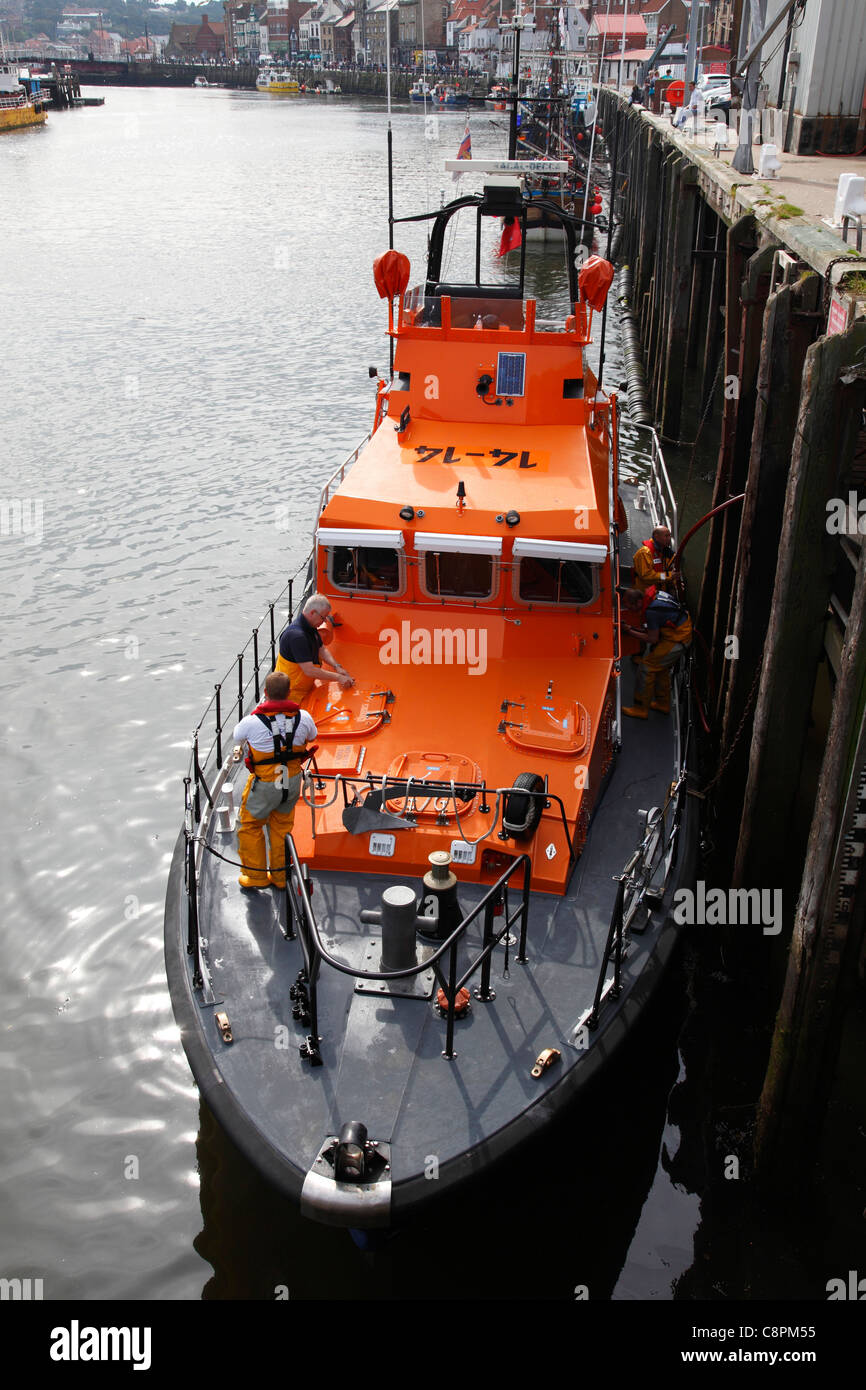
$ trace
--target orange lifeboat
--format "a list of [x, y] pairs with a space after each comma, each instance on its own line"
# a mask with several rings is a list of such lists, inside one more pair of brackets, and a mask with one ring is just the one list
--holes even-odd
[[[526, 226], [530, 206], [516, 179], [491, 177], [485, 187], [430, 214], [427, 269], [412, 288], [407, 258], [391, 250], [376, 261], [374, 282], [388, 305], [394, 372], [377, 385], [374, 430], [323, 489], [305, 593], [312, 687], [302, 703], [316, 727], [316, 758], [302, 773], [293, 826], [285, 838], [287, 886], [251, 903], [238, 886], [232, 822], [244, 775], [228, 753], [217, 688], [214, 752], [199, 758], [198, 735], [185, 788], [186, 822], [175, 854], [166, 909], [166, 953], [173, 1000], [194, 1073], [235, 1142], [314, 1220], [354, 1227], [387, 1226], [517, 1148], [539, 1123], [577, 1095], [641, 1005], [673, 938], [673, 891], [693, 870], [696, 842], [696, 799], [687, 799], [690, 741], [687, 681], [674, 681], [674, 712], [623, 733], [620, 713], [633, 679], [619, 631], [619, 580], [632, 556], [623, 524], [632, 513], [675, 529], [675, 507], [657, 451], [649, 483], [619, 490], [616, 397], [601, 390], [585, 354], [611, 284], [612, 267], [595, 257], [577, 277], [580, 220], [549, 202], [563, 229], [568, 299], [551, 319], [527, 291]], [[449, 280], [442, 267], [454, 220], [467, 216], [475, 235], [474, 277]], [[238, 715], [247, 689], [269, 667], [266, 624], [237, 675]], [[519, 263], [505, 272], [491, 250], [502, 217], [520, 225]], [[329, 609], [329, 646], [318, 645], [314, 629]], [[272, 1043], [288, 1031], [294, 1056]], [[435, 1155], [437, 1184], [424, 1166]]]

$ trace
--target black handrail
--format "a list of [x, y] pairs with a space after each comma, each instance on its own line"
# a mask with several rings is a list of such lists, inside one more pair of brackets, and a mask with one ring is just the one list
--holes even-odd
[[[690, 744], [692, 724], [687, 696], [684, 702], [687, 710], [685, 737], [681, 739], [683, 755], [679, 778], [670, 789], [667, 797], [656, 818], [649, 820], [639, 843], [620, 875], [616, 876], [617, 890], [605, 948], [602, 956], [593, 1005], [586, 1020], [586, 1026], [593, 1031], [598, 1025], [607, 968], [612, 954], [614, 958], [614, 979], [607, 996], [615, 1000], [621, 994], [621, 970], [627, 925], [625, 921], [625, 894], [632, 872], [641, 862], [651, 840], [657, 834], [662, 833], [661, 847], [658, 859], [664, 859], [679, 830], [687, 784], [687, 755]], [[691, 673], [689, 660], [679, 688], [688, 691]], [[669, 833], [664, 834], [667, 810], [673, 802], [674, 808]], [[647, 885], [643, 887], [641, 901], [645, 895]]]
[[[209, 805], [213, 808], [213, 800], [205, 778], [205, 773], [215, 752], [217, 768], [221, 768], [223, 761], [223, 738], [222, 693], [223, 687], [237, 672], [237, 697], [238, 719], [242, 718], [247, 694], [251, 686], [258, 703], [261, 690], [261, 666], [259, 648], [259, 633], [267, 626], [272, 670], [276, 662], [276, 639], [275, 606], [287, 595], [289, 621], [294, 616], [293, 599], [295, 580], [308, 565], [311, 557], [307, 556], [298, 570], [287, 582], [257, 626], [251, 630], [251, 637], [221, 681], [214, 684], [214, 692], [193, 733], [193, 744], [188, 771], [194, 787], [193, 804], [195, 824], [201, 821], [201, 803], [200, 790], [203, 789]], [[199, 752], [199, 734], [212, 707], [214, 712], [214, 738], [202, 762]], [[244, 657], [250, 647], [252, 651], [252, 674], [244, 680]]]
[[[525, 964], [531, 872], [531, 858], [526, 853], [514, 860], [496, 882], [431, 955], [418, 964], [395, 971], [367, 971], [351, 966], [331, 955], [323, 945], [311, 903], [302, 865], [292, 835], [285, 836], [285, 852], [287, 868], [291, 864], [286, 880], [287, 926], [289, 913], [296, 917], [307, 977], [313, 1046], [318, 1044], [314, 1021], [317, 1016], [317, 976], [319, 964], [323, 961], [341, 973], [360, 979], [373, 980], [394, 980], [410, 978], [432, 968], [441, 983], [448, 1002], [446, 1048], [443, 1054], [449, 1061], [453, 1059], [453, 1032], [457, 994], [466, 982], [489, 958], [494, 948], [509, 931], [517, 917], [521, 918], [520, 942], [517, 960]], [[460, 938], [483, 909], [486, 917], [482, 950], [458, 981], [456, 977], [456, 950]], [[523, 885], [520, 905], [511, 917], [505, 914], [502, 928], [496, 934], [492, 930], [493, 910], [498, 903], [505, 885], [521, 866], [523, 870]], [[437, 964], [447, 951], [449, 955], [448, 979], [446, 983]], [[301, 912], [293, 895], [300, 899]]]
[[[363, 788], [365, 792], [381, 792], [383, 805], [391, 793], [395, 797], [401, 794], [406, 798], [413, 787], [415, 796], [441, 796], [452, 793], [452, 782], [413, 778], [393, 778], [376, 774], [370, 771], [363, 777], [334, 773], [322, 772], [316, 767], [316, 775], [320, 782], [332, 781], [340, 784], [345, 807], [349, 805], [345, 788], [350, 787], [356, 795], [356, 788]], [[483, 780], [479, 782], [455, 781], [453, 787], [454, 794], [471, 793], [464, 798], [468, 801], [480, 794], [483, 803], [478, 809], [478, 814], [489, 814], [486, 797], [490, 795], [503, 797], [511, 794], [557, 803], [570, 856], [574, 859], [575, 851], [562, 798], [548, 788], [538, 792], [510, 785], [493, 789]], [[315, 804], [304, 799], [305, 804], [314, 810]]]

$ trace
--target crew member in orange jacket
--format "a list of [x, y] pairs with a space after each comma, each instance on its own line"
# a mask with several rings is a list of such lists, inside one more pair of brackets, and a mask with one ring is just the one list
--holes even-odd
[[[315, 750], [306, 747], [316, 736], [316, 726], [309, 714], [288, 698], [290, 686], [289, 678], [283, 673], [271, 672], [265, 680], [263, 701], [235, 726], [233, 736], [235, 743], [248, 745], [246, 764], [251, 773], [243, 794], [237, 831], [239, 855], [242, 867], [238, 881], [243, 889], [285, 888], [285, 836], [293, 827], [296, 803], [300, 792], [302, 761]], [[270, 845], [270, 874], [264, 834], [266, 826]]]
[[651, 539], [645, 542], [635, 553], [633, 558], [634, 586], [643, 594], [652, 585], [661, 590], [669, 591], [673, 590], [673, 576], [672, 563], [673, 557], [671, 532], [666, 526], [659, 526], [653, 529]]
[[633, 707], [623, 707], [622, 714], [646, 720], [650, 708], [666, 714], [670, 711], [670, 674], [692, 641], [692, 623], [687, 610], [676, 597], [650, 586], [642, 596], [636, 588], [623, 591], [627, 607], [635, 611], [640, 608], [640, 628], [623, 623], [624, 630], [647, 644], [637, 666]]

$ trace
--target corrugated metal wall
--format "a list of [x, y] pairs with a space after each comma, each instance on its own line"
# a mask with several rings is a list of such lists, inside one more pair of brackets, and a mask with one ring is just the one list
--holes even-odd
[[[795, 111], [807, 117], [830, 115], [856, 116], [860, 111], [866, 79], [866, 0], [806, 0], [805, 13], [792, 32], [791, 45], [800, 55]], [[783, 21], [779, 28], [769, 39], [762, 54], [763, 77], [769, 87], [769, 104], [777, 105], [782, 69], [781, 62], [784, 50], [784, 36], [787, 21]], [[767, 0], [767, 24], [782, 10], [784, 0]], [[790, 93], [786, 87], [783, 100], [786, 105]], [[777, 48], [775, 55], [767, 62], [767, 55]]]

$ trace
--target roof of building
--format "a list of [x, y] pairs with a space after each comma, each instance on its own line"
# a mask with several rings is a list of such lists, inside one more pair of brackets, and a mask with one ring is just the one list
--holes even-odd
[[646, 25], [642, 17], [630, 15], [624, 17], [620, 15], [604, 15], [596, 14], [593, 18], [590, 28], [594, 27], [599, 35], [604, 34], [621, 35], [624, 31], [627, 35], [640, 36], [646, 35]]

